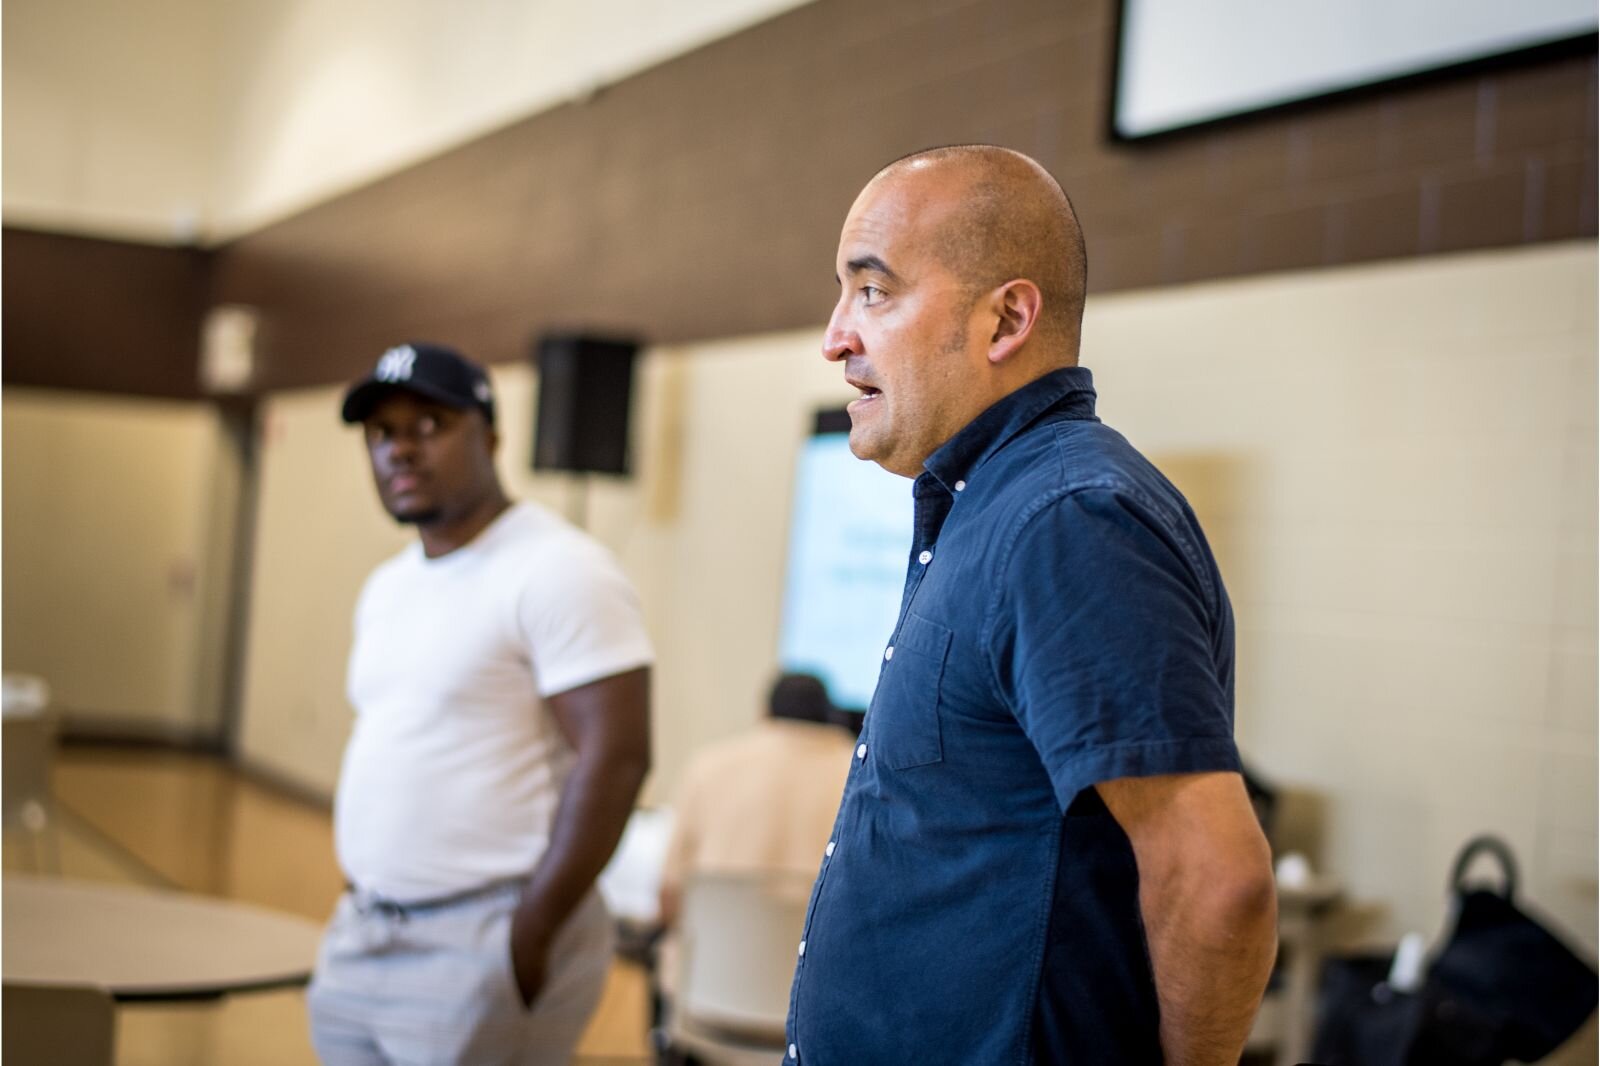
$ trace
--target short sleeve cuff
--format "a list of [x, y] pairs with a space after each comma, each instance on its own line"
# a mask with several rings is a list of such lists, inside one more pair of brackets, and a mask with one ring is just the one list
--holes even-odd
[[545, 698], [632, 670], [653, 665], [654, 654], [647, 641], [641, 641], [632, 645], [620, 645], [608, 648], [604, 655], [595, 655], [575, 660], [563, 660], [558, 669], [542, 672], [538, 678], [539, 695]]
[[1052, 781], [1059, 807], [1065, 811], [1082, 790], [1098, 783], [1125, 778], [1208, 772], [1242, 772], [1242, 764], [1234, 740], [1227, 737], [1205, 738], [1113, 745], [1087, 751], [1052, 773]]

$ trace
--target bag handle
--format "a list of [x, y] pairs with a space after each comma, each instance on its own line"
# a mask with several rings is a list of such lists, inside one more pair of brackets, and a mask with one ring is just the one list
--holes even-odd
[[1518, 868], [1510, 847], [1501, 838], [1486, 834], [1471, 839], [1462, 849], [1456, 861], [1451, 879], [1451, 887], [1457, 895], [1464, 893], [1463, 881], [1473, 861], [1480, 853], [1487, 853], [1493, 856], [1500, 865], [1503, 884], [1500, 894], [1508, 902], [1513, 902], [1518, 882]]

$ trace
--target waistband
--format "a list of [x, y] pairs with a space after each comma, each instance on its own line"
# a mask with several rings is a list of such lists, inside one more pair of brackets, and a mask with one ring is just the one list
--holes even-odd
[[377, 913], [394, 915], [403, 918], [411, 915], [437, 910], [499, 894], [511, 888], [521, 888], [526, 882], [526, 876], [491, 882], [481, 886], [442, 896], [412, 901], [394, 900], [351, 883], [346, 883], [346, 893], [360, 914]]

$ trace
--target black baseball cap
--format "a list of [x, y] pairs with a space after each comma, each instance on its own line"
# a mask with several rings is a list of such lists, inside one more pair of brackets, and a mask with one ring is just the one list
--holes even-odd
[[477, 408], [492, 427], [495, 420], [494, 399], [487, 374], [481, 366], [449, 347], [423, 342], [412, 342], [391, 348], [381, 355], [371, 373], [352, 385], [344, 397], [341, 414], [344, 423], [357, 423], [366, 419], [382, 395], [393, 389], [409, 391], [450, 407], [461, 409]]

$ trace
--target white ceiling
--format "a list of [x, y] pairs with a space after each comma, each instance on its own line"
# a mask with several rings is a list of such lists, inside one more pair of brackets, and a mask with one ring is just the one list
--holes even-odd
[[8, 0], [3, 6], [3, 207], [6, 224], [178, 243], [234, 236], [802, 4], [808, 0], [454, 0], [139, 0]]

